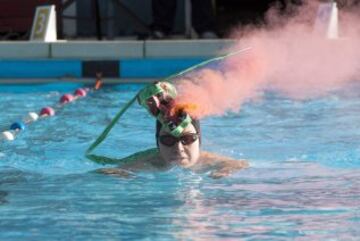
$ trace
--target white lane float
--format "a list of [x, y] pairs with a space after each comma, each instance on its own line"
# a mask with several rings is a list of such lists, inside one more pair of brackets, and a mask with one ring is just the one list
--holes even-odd
[[13, 141], [15, 139], [15, 135], [11, 132], [9, 131], [5, 131], [1, 133], [1, 139], [9, 141]]

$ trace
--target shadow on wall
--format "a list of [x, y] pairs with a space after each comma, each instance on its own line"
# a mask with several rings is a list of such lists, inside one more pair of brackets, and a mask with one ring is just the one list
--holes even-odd
[[226, 37], [230, 34], [234, 28], [238, 28], [240, 26], [249, 25], [263, 25], [265, 22], [265, 14], [271, 6], [277, 5], [280, 11], [284, 11], [290, 5], [300, 5], [303, 0], [260, 0], [256, 1], [252, 0], [216, 0], [216, 4], [217, 28], [221, 36]]
[[[99, 3], [99, 10], [102, 21], [101, 22], [101, 32], [104, 37], [110, 39], [121, 36], [135, 36], [140, 37], [147, 34], [147, 28], [152, 23], [151, 0], [147, 1], [139, 0], [101, 0]], [[78, 18], [76, 26], [78, 37], [92, 37], [96, 36], [96, 32], [95, 11], [93, 1], [85, 0], [77, 0], [76, 14]], [[175, 32], [184, 32], [185, 27], [184, 14], [184, 0], [178, 0], [178, 5], [174, 28]]]

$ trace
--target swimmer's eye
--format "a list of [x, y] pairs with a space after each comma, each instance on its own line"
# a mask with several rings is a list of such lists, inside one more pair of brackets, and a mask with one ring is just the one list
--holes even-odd
[[195, 142], [198, 138], [199, 137], [197, 133], [187, 133], [189, 134], [185, 134], [180, 137], [180, 141], [181, 141], [183, 145], [189, 145]]
[[170, 121], [168, 123], [168, 127], [170, 130], [174, 130], [177, 126], [174, 122]]

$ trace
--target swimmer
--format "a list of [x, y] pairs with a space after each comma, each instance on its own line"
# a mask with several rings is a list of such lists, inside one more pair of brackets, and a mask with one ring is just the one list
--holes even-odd
[[[178, 138], [170, 134], [168, 131], [158, 120], [156, 124], [156, 138], [157, 148], [146, 152], [147, 155], [136, 154], [124, 159], [132, 159], [132, 161], [120, 164], [117, 168], [105, 168], [99, 169], [95, 172], [124, 177], [130, 177], [132, 172], [143, 171], [168, 170], [175, 166], [178, 166], [199, 173], [210, 172], [209, 176], [213, 178], [220, 178], [228, 176], [233, 173], [249, 166], [248, 162], [244, 160], [235, 160], [230, 158], [207, 152], [201, 150], [201, 137], [200, 124], [198, 120], [194, 119], [186, 126]], [[120, 159], [118, 163], [122, 163]]]
[[146, 87], [137, 94], [136, 98], [141, 106], [145, 107], [152, 116], [156, 118], [156, 138], [157, 148], [152, 149], [136, 153], [128, 157], [121, 159], [114, 159], [95, 155], [90, 153], [104, 138], [114, 123], [111, 123], [100, 136], [100, 139], [94, 142], [87, 152], [87, 158], [96, 162], [103, 164], [119, 164], [118, 168], [105, 168], [97, 170], [96, 172], [125, 177], [130, 177], [132, 172], [150, 170], [167, 170], [175, 166], [186, 168], [198, 173], [210, 172], [210, 176], [214, 178], [219, 178], [227, 176], [238, 170], [248, 167], [248, 163], [243, 160], [237, 160], [207, 152], [201, 151], [201, 138], [200, 125], [199, 121], [191, 117], [184, 106], [176, 105], [175, 100], [177, 93], [175, 88], [170, 82], [157, 82]]

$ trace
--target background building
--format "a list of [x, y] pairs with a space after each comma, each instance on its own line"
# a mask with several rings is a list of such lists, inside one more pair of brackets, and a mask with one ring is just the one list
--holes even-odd
[[[27, 39], [31, 26], [36, 6], [47, 4], [55, 4], [57, 9], [58, 19], [58, 26], [59, 36], [65, 38], [95, 38], [101, 36], [108, 39], [121, 38], [146, 38], [149, 33], [149, 27], [152, 21], [151, 12], [151, 0], [56, 0], [2, 0], [0, 3], [0, 35], [2, 39]], [[277, 0], [213, 0], [217, 24], [216, 28], [221, 36], [226, 36], [231, 28], [236, 25], [261, 22], [268, 7]], [[178, 5], [173, 33], [177, 37], [189, 37], [189, 22], [190, 0], [178, 0]]]

